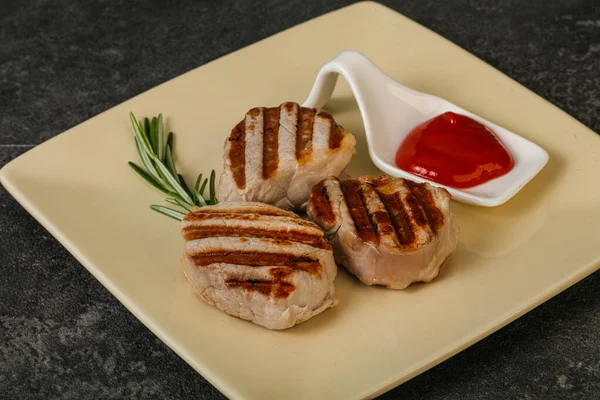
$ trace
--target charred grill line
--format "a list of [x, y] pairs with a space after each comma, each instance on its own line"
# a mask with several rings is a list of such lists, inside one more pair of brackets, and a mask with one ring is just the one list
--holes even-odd
[[307, 244], [320, 249], [330, 249], [329, 245], [321, 235], [316, 235], [296, 230], [270, 230], [262, 228], [252, 227], [230, 226], [188, 226], [183, 228], [183, 236], [184, 240], [196, 240], [211, 237], [252, 237], [278, 240], [287, 242]]
[[284, 280], [293, 273], [293, 269], [287, 268], [272, 268], [268, 273], [273, 276], [273, 280], [263, 280], [249, 279], [245, 280], [236, 278], [228, 278], [225, 282], [226, 286], [230, 288], [239, 288], [251, 292], [256, 291], [266, 296], [273, 296], [276, 298], [286, 298], [296, 289], [295, 285]]
[[230, 143], [230, 148], [229, 157], [233, 179], [237, 187], [241, 189], [245, 188], [246, 185], [245, 168], [246, 161], [245, 156], [246, 135], [245, 126], [245, 118], [233, 128], [229, 139]]
[[312, 139], [314, 130], [315, 114], [315, 110], [303, 107], [300, 107], [298, 113], [298, 125], [296, 137], [296, 158], [301, 165], [309, 159], [312, 152]]
[[409, 246], [415, 239], [413, 230], [408, 217], [402, 205], [397, 193], [389, 194], [385, 194], [377, 191], [386, 211], [390, 218], [391, 223], [395, 230], [400, 244], [403, 246]]
[[333, 150], [338, 148], [342, 145], [341, 144], [343, 137], [343, 133], [341, 128], [332, 118], [332, 130], [330, 135], [329, 144], [329, 148]]
[[342, 181], [341, 186], [343, 195], [356, 229], [358, 236], [364, 241], [373, 243], [377, 241], [377, 236], [373, 229], [365, 206], [359, 192], [359, 185], [358, 181]]
[[378, 241], [380, 240], [380, 236], [379, 229], [378, 225], [374, 218], [375, 217], [369, 210], [367, 206], [367, 201], [365, 198], [364, 190], [365, 191], [364, 185], [360, 185], [362, 186], [359, 186], [358, 193], [362, 203], [362, 205], [368, 218], [370, 225], [373, 230]]
[[[188, 213], [184, 218], [184, 222], [191, 222], [212, 220], [217, 219], [222, 221], [225, 220], [252, 221], [279, 221], [292, 223], [304, 227], [316, 229], [319, 229], [317, 225], [310, 221], [304, 220], [296, 216], [292, 217], [287, 215], [274, 214], [276, 215], [262, 214], [263, 215], [239, 214], [226, 212], [216, 213], [211, 212], [207, 214], [203, 209], [200, 211], [196, 211], [192, 213]], [[272, 217], [265, 219], [260, 217]]]
[[205, 266], [217, 263], [225, 263], [257, 267], [269, 266], [278, 267], [286, 267], [303, 271], [320, 277], [322, 269], [319, 260], [287, 253], [275, 253], [252, 251], [214, 250], [216, 251], [206, 251], [190, 252], [189, 256], [196, 266]]
[[419, 200], [433, 233], [437, 233], [443, 225], [443, 216], [440, 210], [436, 206], [431, 192], [424, 187], [424, 185], [415, 182], [407, 181], [407, 185], [415, 197]]
[[411, 212], [411, 216], [414, 222], [419, 226], [427, 230], [430, 230], [427, 218], [419, 200], [413, 193], [409, 191], [404, 198], [404, 204], [409, 208]]
[[330, 224], [335, 224], [335, 216], [328, 191], [324, 184], [325, 181], [320, 181], [315, 187], [311, 195], [314, 209], [315, 208], [316, 212], [325, 223]]
[[279, 162], [278, 147], [279, 133], [279, 129], [280, 107], [275, 108], [269, 108], [264, 110], [263, 127], [263, 161], [262, 165], [263, 169], [262, 174], [264, 180], [269, 179], [277, 170]]
[[[363, 183], [362, 188], [363, 198], [369, 218], [378, 237], [378, 243], [385, 237], [389, 237], [397, 246], [399, 241], [396, 231], [392, 223], [390, 214], [386, 208], [380, 194], [376, 189], [372, 183]], [[374, 204], [370, 207], [368, 206], [369, 202]], [[370, 209], [375, 208], [374, 211]]]
[[331, 114], [323, 110], [318, 112], [318, 116], [325, 119], [329, 121], [329, 144], [328, 142], [329, 149], [333, 150], [340, 147], [343, 137], [343, 133], [341, 128], [335, 121]]

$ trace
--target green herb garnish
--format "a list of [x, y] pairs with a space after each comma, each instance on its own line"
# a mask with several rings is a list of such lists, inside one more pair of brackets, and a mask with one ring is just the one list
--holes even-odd
[[[182, 220], [186, 213], [191, 211], [194, 206], [202, 207], [208, 205], [213, 205], [218, 203], [215, 192], [215, 171], [212, 170], [210, 177], [202, 180], [203, 174], [199, 174], [192, 191], [188, 188], [181, 174], [177, 172], [174, 161], [173, 152], [174, 134], [170, 132], [165, 143], [164, 139], [163, 118], [161, 114], [151, 119], [145, 118], [143, 122], [137, 120], [133, 113], [130, 113], [130, 118], [135, 134], [134, 139], [139, 156], [146, 170], [132, 162], [128, 163], [134, 171], [154, 187], [168, 196], [165, 200], [169, 203], [179, 206], [184, 209], [185, 213], [159, 205], [150, 205], [151, 209], [175, 219]], [[208, 199], [204, 199], [204, 193], [208, 183], [209, 189]]]

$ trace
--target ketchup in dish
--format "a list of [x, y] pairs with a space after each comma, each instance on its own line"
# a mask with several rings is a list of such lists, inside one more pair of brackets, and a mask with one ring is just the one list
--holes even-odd
[[398, 167], [406, 171], [438, 183], [455, 188], [469, 188], [484, 183], [507, 173], [513, 168], [514, 162], [512, 157], [491, 129], [469, 117], [451, 112], [446, 112], [423, 123], [410, 132], [399, 148], [396, 155], [396, 163]]

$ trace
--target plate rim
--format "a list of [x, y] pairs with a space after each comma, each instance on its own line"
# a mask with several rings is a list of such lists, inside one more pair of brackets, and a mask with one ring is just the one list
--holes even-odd
[[[226, 396], [232, 398], [247, 398], [244, 394], [212, 374], [210, 369], [204, 363], [186, 354], [179, 343], [164, 332], [153, 320], [130, 301], [111, 281], [107, 279], [99, 268], [78, 251], [60, 231], [56, 229], [46, 216], [30, 203], [29, 199], [14, 185], [11, 176], [16, 161], [22, 162], [25, 155], [43, 146], [50, 141], [104, 114], [112, 111], [117, 107], [130, 101], [189, 73], [244, 49], [251, 47], [311, 21], [350, 8], [365, 5], [381, 8], [407, 18], [402, 14], [388, 7], [372, 1], [362, 1], [332, 11], [308, 20], [199, 66], [140, 93], [58, 134], [20, 155], [3, 166], [0, 170], [0, 182], [16, 201], [46, 229], [85, 268], [143, 324], [181, 358]], [[569, 276], [537, 296], [537, 301], [532, 302], [516, 313], [511, 312], [510, 315], [482, 330], [459, 346], [451, 346], [452, 350], [439, 357], [428, 361], [420, 368], [407, 375], [395, 374], [395, 378], [382, 385], [375, 391], [371, 388], [357, 394], [355, 398], [377, 396], [407, 381], [455, 355], [508, 324], [592, 273], [599, 268], [600, 254], [596, 261], [581, 267]], [[508, 76], [476, 56], [414, 20], [409, 20], [424, 29], [433, 33], [477, 59], [481, 64], [492, 68], [503, 76]], [[550, 104], [563, 114], [580, 124], [577, 120], [548, 101], [540, 97], [546, 104]], [[591, 129], [584, 126], [589, 132], [594, 133]], [[509, 77], [516, 84], [523, 86]], [[526, 88], [529, 93], [536, 93]]]

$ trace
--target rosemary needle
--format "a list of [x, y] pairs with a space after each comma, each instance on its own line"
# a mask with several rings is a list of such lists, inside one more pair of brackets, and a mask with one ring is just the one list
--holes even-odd
[[158, 205], [151, 205], [150, 208], [158, 212], [177, 220], [182, 221], [185, 216], [185, 214], [167, 207], [162, 206]]

